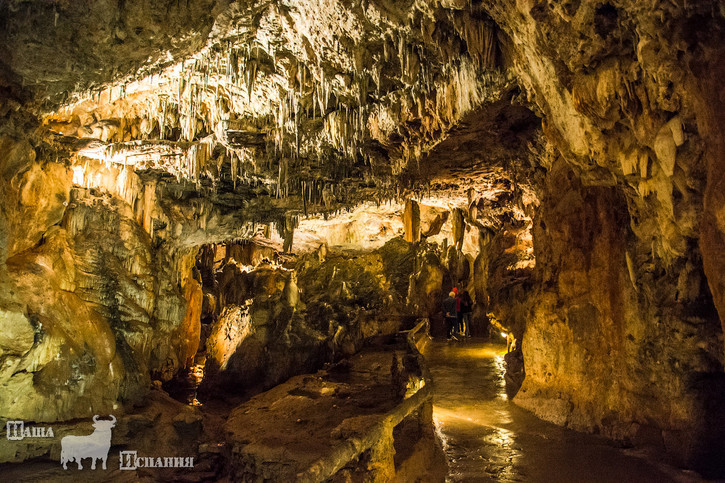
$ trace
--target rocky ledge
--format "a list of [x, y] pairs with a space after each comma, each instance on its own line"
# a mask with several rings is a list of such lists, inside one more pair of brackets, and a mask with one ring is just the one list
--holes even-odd
[[420, 355], [412, 342], [387, 338], [353, 356], [313, 375], [297, 376], [267, 392], [257, 396], [233, 410], [225, 426], [231, 453], [232, 479], [244, 481], [356, 481], [363, 476], [366, 481], [413, 481], [425, 475], [427, 481], [443, 480], [446, 463], [434, 434], [432, 422], [431, 381]]

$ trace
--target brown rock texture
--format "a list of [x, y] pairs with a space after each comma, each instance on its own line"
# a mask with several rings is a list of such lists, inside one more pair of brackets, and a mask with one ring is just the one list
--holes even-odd
[[409, 242], [415, 242], [419, 241], [421, 234], [421, 216], [419, 204], [414, 200], [406, 200], [403, 216], [403, 221], [405, 233], [405, 240]]
[[[452, 287], [468, 288], [477, 303], [474, 323], [484, 328], [489, 314], [522, 341], [527, 378], [516, 400], [549, 420], [625, 440], [657, 444], [699, 469], [712, 449], [722, 446], [722, 407], [725, 240], [723, 61], [725, 10], [716, 2], [519, 0], [412, 2], [224, 2], [205, 0], [146, 2], [48, 2], [28, 0], [0, 3], [0, 390], [0, 416], [52, 421], [105, 412], [144, 396], [152, 378], [167, 381], [207, 352], [212, 374], [236, 354], [230, 374], [250, 376], [247, 382], [280, 381], [294, 364], [355, 352], [366, 335], [397, 330], [401, 324], [382, 320], [382, 314], [438, 316], [441, 295]], [[362, 206], [383, 217], [395, 211], [396, 222], [376, 222], [377, 232], [364, 234], [367, 217], [330, 227], [328, 238], [355, 248], [342, 255], [324, 245], [322, 223], [303, 225], [310, 217], [330, 221]], [[261, 369], [272, 347], [294, 354], [266, 373]], [[323, 247], [290, 263], [290, 253], [312, 240]], [[237, 245], [236, 253], [204, 255], [204, 246]], [[377, 252], [356, 246], [375, 237]], [[239, 248], [252, 240], [265, 240], [260, 249]], [[401, 226], [410, 245], [396, 237]]]
[[284, 266], [274, 266], [268, 259], [254, 266], [240, 264], [234, 256], [246, 257], [265, 249], [253, 244], [204, 247], [198, 261], [205, 296], [210, 301], [203, 319], [204, 327], [203, 350], [205, 375], [200, 390], [208, 398], [221, 388], [233, 393], [255, 393], [273, 386], [296, 374], [315, 371], [325, 363], [353, 354], [362, 347], [366, 339], [396, 332], [404, 325], [409, 278], [414, 266], [415, 248], [399, 238], [392, 240], [380, 249], [353, 257], [323, 250], [310, 253]]
[[692, 432], [702, 414], [697, 409], [701, 395], [692, 386], [697, 373], [717, 373], [722, 364], [718, 320], [712, 308], [697, 260], [687, 261], [671, 273], [646, 271], [632, 268], [634, 262], [652, 247], [641, 247], [623, 219], [625, 202], [615, 187], [583, 187], [565, 164], [557, 161], [550, 174], [551, 194], [542, 199], [542, 209], [533, 230], [537, 249], [536, 268], [540, 288], [535, 297], [523, 342], [527, 378], [515, 401], [544, 418], [579, 429], [601, 432], [615, 438], [636, 441], [654, 427], [660, 433], [654, 441], [638, 441], [663, 445], [676, 454], [683, 454], [701, 436]]
[[[544, 115], [543, 132], [569, 165], [574, 186], [559, 175], [558, 160], [542, 163], [549, 170], [534, 241], [541, 289], [536, 296], [524, 339], [527, 378], [519, 402], [558, 422], [624, 437], [649, 424], [662, 429], [661, 440], [673, 453], [686, 454], [688, 445], [699, 439], [696, 428], [703, 413], [695, 408], [703, 396], [693, 381], [701, 373], [722, 373], [722, 338], [707, 287], [718, 293], [717, 275], [705, 280], [697, 242], [701, 225], [707, 236], [701, 243], [710, 275], [718, 259], [713, 244], [718, 238], [710, 203], [703, 226], [703, 198], [717, 178], [706, 175], [719, 149], [698, 126], [717, 122], [702, 105], [703, 90], [696, 82], [703, 65], [715, 66], [720, 16], [704, 4], [682, 6], [628, 2], [551, 4], [543, 2], [500, 2], [489, 13], [511, 37], [515, 47], [514, 64], [527, 91]], [[531, 397], [539, 391], [549, 395], [550, 407]], [[699, 20], [708, 22], [707, 34], [694, 34]], [[589, 351], [576, 339], [597, 341]], [[645, 396], [648, 386], [662, 393]], [[604, 376], [609, 383], [589, 384]], [[576, 183], [592, 187], [581, 192]]]
[[224, 426], [228, 442], [232, 450], [232, 474], [235, 479], [250, 480], [257, 479], [315, 481], [408, 481], [422, 479], [442, 482], [445, 460], [434, 437], [429, 386], [425, 375], [408, 372], [403, 374], [409, 389], [400, 396], [395, 389], [395, 375], [389, 369], [390, 356], [415, 359], [420, 355], [408, 354], [405, 346], [388, 339], [385, 344], [369, 347], [349, 359], [314, 374], [294, 377], [265, 393], [256, 396], [233, 410]]

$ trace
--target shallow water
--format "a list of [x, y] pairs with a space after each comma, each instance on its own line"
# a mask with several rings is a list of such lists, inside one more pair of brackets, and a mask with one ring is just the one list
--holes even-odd
[[475, 340], [457, 342], [431, 341], [423, 351], [434, 380], [434, 420], [448, 460], [449, 466], [447, 481], [454, 482], [637, 482], [689, 482], [704, 481], [692, 473], [674, 469], [641, 452], [618, 448], [605, 438], [579, 433], [542, 421], [507, 400], [504, 388], [504, 355], [506, 348]]

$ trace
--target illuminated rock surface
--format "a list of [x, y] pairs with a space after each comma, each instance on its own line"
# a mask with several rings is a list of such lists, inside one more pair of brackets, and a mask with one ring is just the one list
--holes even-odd
[[[630, 481], [653, 482], [675, 481], [692, 482], [702, 481], [695, 473], [679, 470], [640, 449], [621, 448], [601, 436], [582, 434], [542, 421], [508, 401], [504, 388], [504, 360], [505, 346], [476, 340], [458, 346], [435, 341], [424, 350], [435, 381], [433, 417], [449, 462], [449, 478], [455, 481], [556, 481], [560, 482], [601, 481]], [[467, 375], [473, 370], [481, 376], [474, 381]]]
[[134, 410], [155, 381], [171, 392], [187, 380], [190, 400], [248, 396], [357, 352], [368, 337], [410, 328], [416, 317], [430, 317], [434, 334], [441, 334], [440, 302], [453, 285], [468, 289], [476, 302], [472, 329], [479, 335], [505, 330], [522, 343], [526, 377], [515, 401], [544, 419], [582, 431], [596, 432], [629, 444], [654, 446], [684, 465], [714, 474], [724, 471], [715, 454], [725, 440], [725, 386], [722, 324], [725, 311], [725, 247], [723, 39], [725, 9], [713, 2], [557, 1], [274, 1], [48, 2], [16, 0], [0, 4], [0, 417], [55, 422]]

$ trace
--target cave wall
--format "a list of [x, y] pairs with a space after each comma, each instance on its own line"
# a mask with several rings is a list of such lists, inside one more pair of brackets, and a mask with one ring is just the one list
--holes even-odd
[[722, 372], [721, 333], [696, 249], [669, 271], [650, 265], [648, 270], [634, 269], [632, 261], [651, 254], [651, 246], [641, 243], [629, 227], [625, 198], [618, 187], [584, 187], [578, 178], [562, 160], [554, 164], [547, 181], [547, 193], [534, 227], [538, 285], [523, 341], [527, 375], [516, 402], [543, 418], [580, 430], [600, 432], [613, 438], [643, 444], [653, 444], [679, 455], [686, 455], [699, 436], [694, 430], [704, 414], [698, 408], [703, 394], [697, 386], [698, 376]]
[[690, 66], [696, 78], [695, 104], [698, 111], [698, 129], [705, 142], [707, 181], [704, 204], [704, 211], [700, 234], [700, 247], [709, 284], [718, 311], [725, 327], [725, 283], [722, 278], [722, 269], [725, 265], [725, 257], [722, 249], [725, 245], [725, 224], [723, 213], [725, 198], [723, 187], [725, 180], [725, 142], [722, 135], [722, 127], [725, 123], [725, 115], [722, 77], [725, 73], [724, 66], [725, 55], [716, 43], [723, 37], [723, 30], [715, 18], [705, 16], [700, 19], [704, 28], [695, 30], [692, 34], [696, 41], [702, 39], [710, 42], [703, 46], [699, 57], [691, 61]]
[[213, 301], [215, 315], [211, 314], [203, 321], [207, 328], [203, 331], [202, 354], [205, 359], [203, 380], [199, 390], [203, 400], [218, 397], [220, 393], [249, 394], [268, 389], [294, 375], [315, 370], [328, 360], [326, 332], [321, 332], [305, 318], [304, 306], [300, 302], [300, 295], [296, 284], [297, 274], [293, 271], [271, 266], [268, 262], [263, 262], [249, 271], [241, 271], [235, 263], [226, 263], [217, 274], [215, 286], [204, 286], [205, 296]]
[[199, 321], [202, 301], [200, 285], [191, 272], [196, 252], [193, 247], [161, 242], [158, 230], [154, 239], [150, 212], [164, 212], [155, 202], [156, 184], [146, 185], [134, 173], [122, 170], [120, 174], [129, 176], [127, 190], [131, 203], [106, 191], [72, 187], [73, 170], [63, 164], [36, 159], [36, 152], [27, 141], [3, 138], [2, 177], [0, 188], [5, 203], [1, 221], [3, 256], [0, 296], [3, 364], [0, 403], [2, 417], [39, 421], [58, 421], [121, 410], [122, 404], [137, 401], [147, 392], [152, 378], [166, 380], [189, 363], [199, 344]]
[[[252, 394], [280, 383], [292, 375], [318, 370], [323, 364], [357, 353], [371, 338], [388, 335], [410, 327], [422, 317], [431, 320], [433, 334], [444, 330], [440, 304], [452, 287], [467, 288], [474, 294], [485, 286], [493, 294], [492, 301], [479, 299], [473, 325], [474, 335], [488, 335], [487, 312], [494, 310], [519, 337], [523, 330], [528, 298], [523, 287], [532, 282], [531, 269], [513, 269], [516, 262], [527, 261], [530, 244], [517, 245], [518, 235], [528, 233], [529, 220], [511, 220], [510, 200], [502, 189], [479, 218], [457, 207], [458, 217], [441, 208], [422, 205], [420, 209], [428, 214], [418, 221], [434, 239], [410, 243], [396, 236], [375, 250], [353, 251], [322, 245], [313, 251], [293, 256], [260, 244], [260, 240], [203, 247], [196, 261], [203, 282], [202, 343], [197, 358], [204, 367], [204, 374], [199, 391], [201, 400], [218, 397], [221, 392]], [[481, 221], [495, 219], [502, 224], [497, 244], [482, 235]], [[472, 268], [477, 258], [505, 261], [476, 275]], [[522, 295], [515, 305], [506, 303], [511, 296]], [[456, 248], [456, 237], [465, 249]], [[430, 231], [430, 224], [437, 225], [437, 230]], [[509, 222], [498, 220], [493, 212]], [[411, 199], [407, 205], [419, 204]]]
[[[409, 311], [406, 302], [409, 280], [413, 270], [417, 247], [397, 237], [375, 250], [363, 253], [333, 252], [323, 245], [314, 251], [283, 261], [279, 252], [251, 243], [204, 247], [197, 263], [202, 276], [205, 301], [203, 315], [204, 330], [202, 353], [205, 358], [204, 377], [200, 389], [203, 397], [213, 397], [215, 390], [223, 389], [233, 393], [254, 393], [280, 383], [293, 375], [318, 370], [322, 365], [356, 353], [369, 338], [393, 334], [406, 327]], [[252, 265], [240, 263], [243, 259], [252, 260], [259, 256], [264, 256], [259, 262]]]
[[656, 442], [687, 460], [704, 417], [698, 406], [706, 396], [694, 381], [702, 374], [722, 374], [722, 333], [710, 292], [719, 308], [722, 304], [720, 282], [722, 229], [717, 221], [719, 174], [713, 172], [723, 146], [711, 133], [720, 122], [714, 93], [722, 91], [711, 80], [717, 73], [723, 13], [707, 2], [676, 4], [661, 2], [542, 2], [531, 0], [494, 2], [488, 12], [510, 38], [512, 65], [543, 120], [543, 130], [554, 153], [540, 159], [548, 180], [540, 190], [542, 203], [535, 230], [536, 268], [540, 286], [534, 298], [524, 340], [527, 379], [517, 401], [545, 418], [580, 429], [597, 430], [617, 438], [637, 440], [653, 426]]
[[[309, 213], [337, 214], [340, 207], [368, 199], [380, 203], [402, 187], [390, 178], [408, 167], [478, 104], [515, 88], [512, 78], [495, 68], [498, 54], [492, 25], [485, 16], [449, 11], [447, 6], [412, 5], [376, 2], [363, 6], [334, 1], [321, 11], [314, 2], [253, 4], [203, 1], [146, 3], [140, 2], [11, 2], [0, 5], [0, 88], [6, 101], [0, 109], [0, 132], [9, 134], [2, 147], [10, 165], [0, 227], [0, 249], [24, 252], [2, 268], [24, 283], [22, 292], [8, 285], [1, 303], [14, 307], [7, 319], [8, 331], [23, 330], [26, 345], [13, 351], [23, 356], [41, 348], [42, 329], [31, 347], [24, 317], [38, 311], [66, 328], [78, 317], [91, 320], [83, 332], [102, 334], [84, 354], [74, 379], [63, 410], [50, 406], [45, 416], [29, 409], [28, 419], [74, 417], [140, 397], [151, 378], [167, 380], [190, 361], [199, 338], [203, 295], [191, 268], [195, 249], [204, 244], [252, 237], [257, 222], [284, 225], [285, 248], [289, 250], [298, 215]], [[311, 279], [314, 319], [326, 339], [332, 338], [331, 352], [351, 353], [366, 336], [400, 327], [387, 315], [405, 312], [409, 270], [383, 254], [366, 271], [347, 259], [322, 265], [323, 286]], [[266, 347], [284, 339], [280, 352], [306, 337], [284, 340], [288, 327], [302, 326], [277, 289], [256, 304], [258, 341], [235, 368], [255, 374], [249, 380], [265, 379], [259, 368]], [[38, 253], [52, 248], [62, 260], [42, 277], [60, 285], [61, 302], [55, 302], [56, 290], [32, 278]], [[10, 378], [25, 381], [17, 403], [31, 397], [39, 368], [31, 364], [26, 372], [7, 371]], [[160, 162], [127, 163], [150, 146], [161, 148]], [[436, 274], [460, 268], [458, 252], [447, 250]], [[87, 337], [59, 331], [56, 345], [71, 345]], [[438, 294], [437, 281], [423, 276], [424, 294]], [[86, 391], [106, 394], [104, 402], [85, 405]], [[238, 323], [244, 315], [237, 310], [223, 318], [227, 327]], [[38, 388], [43, 397], [53, 397], [60, 383]], [[481, 41], [460, 62], [465, 40]], [[439, 310], [436, 296], [423, 311], [426, 315]], [[108, 367], [107, 377], [91, 378], [97, 369]], [[315, 331], [310, 331], [313, 341], [302, 349], [319, 346]], [[384, 308], [378, 319], [363, 315]], [[441, 92], [426, 100], [434, 84]], [[282, 379], [285, 368], [269, 379]], [[66, 301], [69, 292], [82, 299]], [[436, 59], [425, 66], [422, 56]], [[73, 309], [57, 312], [59, 304]]]

